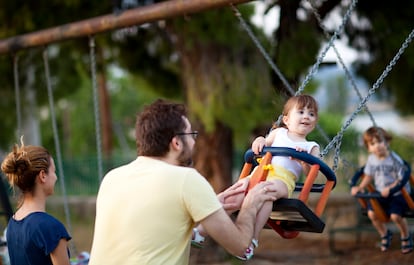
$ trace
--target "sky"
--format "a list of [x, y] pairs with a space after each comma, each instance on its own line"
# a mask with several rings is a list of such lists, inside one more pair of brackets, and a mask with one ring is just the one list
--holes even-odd
[[[253, 16], [252, 21], [256, 26], [262, 27], [267, 35], [271, 35], [274, 30], [279, 26], [279, 18], [278, 20], [280, 10], [279, 7], [272, 8], [267, 14], [264, 14], [265, 8], [265, 3], [261, 2], [255, 2], [256, 10], [256, 14]], [[352, 63], [358, 56], [357, 52], [345, 44], [344, 41], [338, 40], [334, 41], [334, 45], [339, 53], [344, 63], [348, 65]], [[324, 58], [324, 62], [335, 62], [339, 60], [334, 49], [330, 47]], [[332, 25], [338, 27], [340, 22], [342, 18], [338, 17], [332, 16]], [[322, 52], [325, 47], [326, 46], [322, 47], [320, 52]]]

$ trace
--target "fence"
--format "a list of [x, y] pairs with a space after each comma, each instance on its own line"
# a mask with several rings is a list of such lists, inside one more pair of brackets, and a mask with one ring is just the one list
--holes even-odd
[[[66, 194], [70, 196], [77, 195], [96, 195], [99, 187], [98, 165], [97, 156], [89, 156], [87, 157], [81, 157], [69, 159], [65, 159], [62, 161], [63, 165], [64, 177]], [[104, 159], [102, 160], [104, 174], [113, 168], [129, 162], [132, 160], [131, 156], [125, 155], [118, 155], [108, 159]], [[57, 183], [55, 187], [55, 195], [63, 195], [61, 184]], [[58, 177], [58, 181], [62, 181], [62, 178], [59, 179], [59, 172], [57, 172]]]

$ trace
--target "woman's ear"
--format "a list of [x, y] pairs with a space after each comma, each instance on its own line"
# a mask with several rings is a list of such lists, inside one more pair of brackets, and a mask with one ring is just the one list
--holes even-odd
[[41, 170], [38, 175], [39, 177], [40, 182], [44, 183], [45, 181], [46, 183], [46, 172], [43, 170]]

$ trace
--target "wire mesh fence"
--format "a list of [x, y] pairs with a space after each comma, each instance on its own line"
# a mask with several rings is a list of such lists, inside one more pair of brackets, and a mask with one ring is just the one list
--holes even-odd
[[[100, 182], [98, 170], [98, 160], [96, 156], [78, 157], [79, 158], [65, 159], [63, 161], [63, 168], [65, 176], [65, 187], [67, 195], [71, 196], [82, 195], [96, 195], [98, 191]], [[124, 155], [118, 155], [108, 159], [102, 159], [102, 165], [104, 174], [113, 168], [121, 165], [127, 163], [132, 160], [130, 156]], [[60, 185], [55, 185], [55, 195], [62, 195], [62, 191]], [[57, 172], [59, 182], [59, 172]]]

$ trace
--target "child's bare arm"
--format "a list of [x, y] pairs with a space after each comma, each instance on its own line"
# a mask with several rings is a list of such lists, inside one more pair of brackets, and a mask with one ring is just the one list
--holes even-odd
[[[299, 160], [298, 160], [300, 163], [302, 167], [303, 173], [306, 175], [308, 175], [311, 166], [307, 163], [303, 161]], [[311, 154], [316, 157], [319, 158], [320, 152], [319, 146], [316, 146], [312, 148], [310, 154]], [[296, 148], [296, 151], [302, 152], [307, 151], [301, 148]]]
[[363, 192], [367, 186], [371, 183], [372, 179], [372, 177], [367, 175], [364, 175], [364, 177], [358, 186], [355, 186], [351, 188], [351, 195], [355, 195], [359, 192]]
[[276, 132], [275, 130], [274, 130], [270, 132], [266, 137], [260, 136], [255, 139], [252, 144], [252, 150], [255, 154], [259, 154], [265, 146], [271, 146], [274, 140]]

